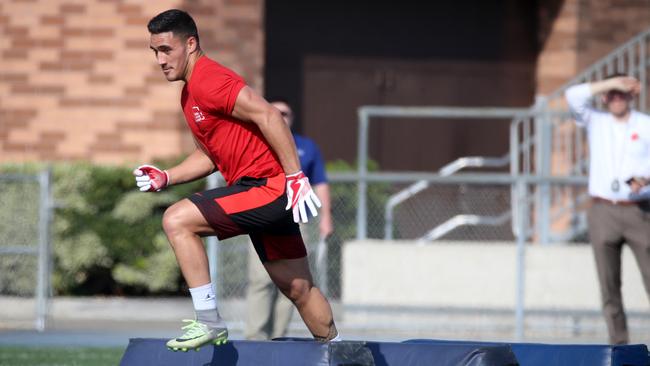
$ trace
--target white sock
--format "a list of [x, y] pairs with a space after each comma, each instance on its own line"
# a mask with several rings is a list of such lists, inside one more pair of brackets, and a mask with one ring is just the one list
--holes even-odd
[[342, 340], [341, 335], [340, 337], [340, 333], [338, 334], [336, 334], [338, 335], [329, 341], [331, 342], [341, 342]]
[[193, 305], [195, 310], [209, 310], [217, 308], [216, 297], [211, 282], [210, 283], [194, 288], [189, 289], [192, 297]]

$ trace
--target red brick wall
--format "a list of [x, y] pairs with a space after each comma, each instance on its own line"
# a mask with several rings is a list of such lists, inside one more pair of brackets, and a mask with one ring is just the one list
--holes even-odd
[[263, 47], [263, 0], [236, 1], [232, 0], [195, 1], [57, 0], [11, 0], [0, 2], [0, 139], [0, 161], [61, 160], [80, 159], [104, 163], [143, 162], [158, 158], [177, 156], [191, 149], [191, 140], [183, 122], [178, 99], [181, 83], [167, 83], [148, 48], [147, 22], [153, 15], [170, 8], [181, 8], [195, 15], [203, 47], [209, 56], [241, 73], [254, 88], [262, 91]]
[[[105, 163], [139, 162], [180, 155], [193, 147], [179, 110], [178, 95], [181, 84], [165, 82], [148, 47], [147, 21], [160, 11], [174, 7], [185, 9], [194, 15], [199, 27], [202, 44], [208, 55], [242, 74], [255, 89], [263, 91], [264, 43], [264, 0], [164, 0], [154, 1], [118, 0], [5, 0], [0, 3], [0, 139], [0, 161], [58, 160], [79, 159]], [[650, 26], [650, 0], [548, 0], [540, 3], [540, 38], [543, 44], [538, 60], [536, 76], [538, 93], [548, 93], [569, 79], [579, 71], [634, 35]]]
[[538, 59], [537, 76], [537, 93], [547, 94], [563, 84], [579, 72], [610, 52], [618, 46], [634, 36], [650, 27], [650, 0], [551, 0], [540, 5], [540, 34], [544, 43]]

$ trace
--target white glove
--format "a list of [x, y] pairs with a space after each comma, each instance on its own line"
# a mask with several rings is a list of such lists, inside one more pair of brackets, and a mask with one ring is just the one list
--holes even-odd
[[169, 175], [166, 170], [162, 170], [154, 166], [148, 165], [141, 165], [133, 171], [137, 185], [142, 192], [150, 192], [159, 191], [168, 186], [169, 180]]
[[316, 207], [321, 207], [321, 203], [311, 187], [307, 178], [302, 171], [286, 176], [287, 180], [287, 190], [288, 203], [285, 210], [292, 208], [293, 212], [293, 218], [294, 222], [298, 223], [301, 221], [306, 224], [309, 218], [306, 211], [305, 205], [307, 206], [314, 217], [318, 215]]

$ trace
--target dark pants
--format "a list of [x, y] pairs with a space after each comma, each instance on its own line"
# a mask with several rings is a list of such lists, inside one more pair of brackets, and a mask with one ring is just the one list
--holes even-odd
[[621, 291], [621, 261], [622, 247], [624, 243], [628, 244], [634, 255], [641, 272], [646, 293], [650, 299], [650, 213], [644, 210], [637, 205], [616, 205], [604, 202], [594, 201], [588, 213], [589, 234], [595, 258], [601, 293], [603, 311], [609, 334], [609, 340], [611, 344], [625, 344], [629, 342], [629, 338]]

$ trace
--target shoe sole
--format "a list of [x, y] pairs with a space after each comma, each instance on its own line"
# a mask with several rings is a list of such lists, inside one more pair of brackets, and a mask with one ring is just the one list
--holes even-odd
[[[193, 347], [168, 347], [167, 346], [168, 350], [175, 352], [179, 351], [186, 352], [189, 350], [200, 351], [200, 348], [205, 345], [205, 344], [197, 347], [191, 348]], [[218, 338], [208, 343], [211, 343], [217, 346], [224, 345], [228, 342], [227, 338]]]

